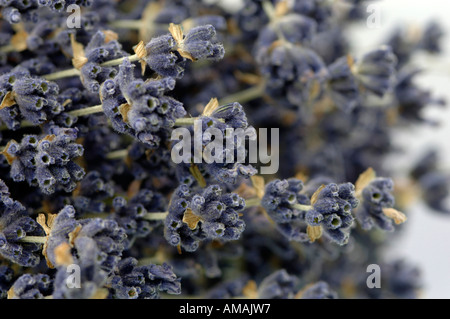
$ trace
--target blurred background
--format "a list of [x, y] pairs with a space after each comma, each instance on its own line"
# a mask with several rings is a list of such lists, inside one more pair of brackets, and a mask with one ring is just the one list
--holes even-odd
[[[353, 45], [352, 54], [359, 56], [375, 48], [386, 40], [391, 33], [398, 27], [404, 27], [421, 29], [428, 23], [433, 20], [439, 23], [446, 33], [442, 41], [442, 54], [436, 55], [417, 53], [411, 64], [424, 70], [416, 79], [416, 83], [425, 89], [429, 89], [435, 97], [442, 98], [447, 101], [448, 107], [428, 106], [422, 116], [439, 124], [435, 125], [417, 124], [397, 130], [395, 134], [393, 143], [405, 151], [400, 154], [396, 154], [386, 159], [385, 165], [389, 166], [394, 171], [401, 172], [415, 164], [427, 150], [434, 147], [439, 150], [440, 164], [445, 172], [450, 176], [450, 21], [449, 17], [450, 9], [450, 0], [372, 0], [366, 1], [372, 10], [377, 10], [380, 24], [375, 27], [358, 23], [349, 28]], [[386, 260], [404, 258], [421, 269], [423, 281], [423, 291], [422, 298], [432, 298], [445, 299], [450, 298], [450, 215], [445, 215], [432, 211], [418, 200], [407, 212], [408, 220], [402, 228], [402, 232], [391, 245], [386, 253]], [[241, 9], [241, 0], [227, 0], [218, 2], [231, 11]], [[218, 3], [217, 0], [206, 0], [205, 1]], [[450, 209], [450, 198], [447, 205]]]
[[[381, 0], [369, 2], [379, 10], [380, 22], [379, 28], [372, 29], [359, 25], [353, 27], [351, 31], [354, 35], [355, 51], [360, 53], [366, 51], [384, 40], [394, 28], [402, 25], [420, 28], [433, 19], [440, 23], [446, 33], [442, 43], [443, 52], [439, 55], [419, 54], [412, 63], [426, 71], [417, 78], [417, 84], [432, 91], [434, 96], [444, 98], [449, 106], [445, 108], [432, 106], [427, 108], [423, 117], [441, 123], [437, 126], [423, 125], [416, 125], [397, 131], [394, 137], [394, 143], [406, 151], [402, 154], [397, 154], [387, 159], [386, 164], [396, 170], [400, 171], [417, 161], [425, 151], [434, 146], [439, 149], [440, 163], [446, 173], [450, 175], [450, 27], [450, 20], [447, 16], [450, 12], [450, 0]], [[387, 257], [403, 257], [416, 265], [421, 269], [424, 282], [423, 298], [450, 298], [450, 216], [431, 211], [419, 201], [408, 212], [408, 219], [403, 228], [403, 232], [395, 241], [387, 253]]]
[[[429, 148], [436, 147], [439, 151], [441, 165], [450, 177], [450, 20], [448, 16], [450, 12], [450, 0], [372, 0], [366, 1], [372, 10], [377, 10], [380, 20], [376, 28], [359, 23], [351, 26], [349, 30], [353, 45], [352, 54], [359, 56], [375, 48], [386, 40], [389, 35], [398, 27], [416, 28], [420, 31], [427, 23], [433, 20], [439, 23], [446, 33], [442, 43], [443, 52], [439, 55], [433, 55], [422, 53], [417, 54], [411, 64], [423, 69], [423, 73], [416, 78], [416, 82], [420, 87], [431, 90], [433, 96], [447, 100], [448, 108], [429, 106], [423, 116], [431, 121], [437, 121], [438, 125], [417, 124], [397, 130], [395, 135], [393, 143], [405, 151], [387, 158], [385, 165], [389, 166], [394, 171], [401, 172], [415, 164]], [[394, 241], [386, 253], [386, 260], [403, 258], [421, 269], [423, 281], [423, 291], [422, 298], [450, 298], [450, 215], [445, 215], [432, 211], [418, 200], [407, 212], [408, 220], [402, 228], [402, 232]], [[204, 1], [219, 3], [232, 11], [241, 9], [241, 0], [235, 0], [219, 1], [213, 0]], [[450, 200], [448, 205], [450, 209]]]

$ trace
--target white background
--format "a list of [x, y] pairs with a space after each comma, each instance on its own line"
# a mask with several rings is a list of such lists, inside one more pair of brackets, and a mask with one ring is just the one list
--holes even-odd
[[[376, 5], [380, 11], [381, 23], [379, 28], [373, 29], [369, 28], [363, 23], [351, 28], [351, 39], [355, 46], [352, 52], [356, 56], [375, 48], [397, 25], [411, 25], [419, 28], [432, 19], [439, 21], [448, 34], [444, 40], [444, 51], [441, 56], [433, 57], [421, 55], [415, 59], [415, 65], [428, 70], [416, 80], [422, 87], [431, 89], [437, 97], [445, 97], [449, 105], [446, 109], [430, 107], [424, 114], [427, 118], [441, 120], [441, 127], [414, 126], [397, 132], [394, 138], [394, 143], [406, 148], [406, 154], [390, 157], [385, 163], [400, 170], [410, 166], [430, 145], [437, 145], [441, 152], [441, 165], [447, 169], [447, 173], [450, 174], [450, 24], [450, 0], [380, 0], [369, 2]], [[443, 216], [431, 211], [420, 202], [408, 211], [408, 220], [404, 226], [404, 233], [393, 242], [386, 259], [397, 258], [404, 258], [418, 266], [422, 272], [424, 288], [421, 298], [450, 298], [450, 216]], [[240, 0], [218, 1], [232, 11], [240, 9]], [[218, 0], [204, 0], [214, 2]]]
[[[402, 156], [390, 157], [385, 164], [399, 168], [410, 166], [411, 162], [419, 157], [422, 152], [432, 145], [437, 145], [441, 151], [440, 164], [450, 173], [450, 25], [450, 0], [382, 0], [377, 2], [380, 12], [381, 24], [379, 29], [370, 29], [359, 26], [352, 29], [358, 47], [365, 51], [381, 41], [396, 25], [405, 24], [419, 27], [432, 19], [439, 21], [445, 29], [447, 33], [443, 43], [444, 51], [442, 55], [437, 57], [421, 55], [416, 58], [415, 63], [427, 71], [416, 80], [422, 87], [431, 89], [436, 96], [445, 98], [448, 102], [449, 106], [444, 109], [437, 107], [430, 107], [423, 115], [428, 118], [441, 121], [440, 127], [415, 126], [398, 132], [394, 139], [395, 144], [407, 147], [407, 153]], [[423, 298], [450, 298], [450, 216], [443, 216], [428, 210], [422, 203], [418, 203], [408, 211], [408, 220], [404, 227], [405, 232], [396, 241], [387, 256], [392, 257], [403, 257], [419, 266], [422, 271], [424, 282]]]

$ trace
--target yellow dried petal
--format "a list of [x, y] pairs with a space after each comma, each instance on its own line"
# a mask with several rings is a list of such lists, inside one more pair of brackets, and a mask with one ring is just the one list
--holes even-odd
[[72, 63], [75, 68], [79, 70], [88, 62], [88, 59], [85, 57], [77, 57], [72, 59]]
[[212, 98], [205, 107], [203, 111], [202, 115], [207, 116], [211, 116], [215, 110], [219, 107], [219, 103], [217, 98]]
[[12, 287], [8, 290], [7, 295], [7, 299], [13, 299], [17, 296], [16, 295], [14, 291], [14, 287]]
[[184, 214], [182, 221], [187, 224], [190, 229], [192, 230], [196, 229], [198, 224], [202, 219], [200, 216], [194, 214], [190, 208], [187, 208]]
[[406, 215], [399, 211], [393, 208], [383, 208], [383, 213], [388, 217], [394, 220], [395, 223], [398, 224], [404, 223], [407, 219]]
[[14, 140], [10, 140], [5, 147], [0, 153], [1, 154], [5, 157], [9, 165], [10, 165], [18, 158], [8, 153], [7, 151], [11, 143], [15, 142]]
[[55, 218], [56, 220], [57, 214], [47, 214], [47, 224], [50, 229], [52, 229], [54, 222]]
[[4, 97], [0, 105], [0, 110], [6, 108], [6, 107], [10, 107], [16, 104], [16, 101], [15, 101], [13, 92], [7, 92]]
[[265, 182], [263, 177], [254, 175], [255, 176], [251, 176], [251, 180], [254, 188], [256, 192], [256, 196], [261, 199], [263, 198], [265, 191]]
[[242, 292], [243, 296], [249, 299], [257, 299], [258, 297], [257, 285], [255, 281], [253, 280], [249, 280], [245, 286], [243, 287]]
[[323, 183], [314, 193], [311, 198], [311, 205], [314, 205], [317, 201], [318, 197], [320, 193], [325, 187], [325, 186]]
[[177, 50], [179, 54], [183, 57], [192, 61], [196, 60], [189, 52], [184, 50], [184, 46], [183, 41], [184, 43], [184, 37], [182, 29], [180, 25], [175, 25], [177, 24], [170, 23], [169, 27], [169, 31], [176, 42], [178, 47]]
[[131, 107], [131, 105], [127, 103], [125, 103], [119, 106], [119, 111], [122, 117], [124, 122], [127, 123], [128, 123], [128, 112], [130, 111]]
[[135, 53], [138, 57], [139, 59], [143, 59], [147, 56], [147, 52], [145, 48], [145, 45], [143, 41], [140, 41], [133, 49]]
[[114, 40], [118, 40], [118, 34], [115, 32], [111, 30], [103, 30], [102, 32], [104, 33], [105, 37], [104, 43], [109, 43], [109, 42]]
[[280, 17], [286, 15], [289, 11], [289, 6], [288, 1], [284, 0], [282, 1], [278, 1], [280, 2], [276, 3], [274, 10], [275, 8], [275, 17]]
[[37, 223], [41, 226], [46, 234], [47, 240], [44, 244], [43, 246], [42, 253], [46, 260], [47, 266], [51, 269], [55, 268], [51, 261], [49, 260], [47, 252], [48, 246], [47, 242], [50, 235], [52, 226], [57, 215], [56, 214], [52, 215], [47, 215], [47, 217], [43, 214], [39, 214], [37, 218], [36, 219]]
[[51, 229], [47, 224], [45, 214], [39, 214], [37, 218], [36, 219], [37, 223], [42, 227], [44, 231], [47, 236], [50, 234], [51, 230]]
[[143, 180], [133, 180], [135, 181], [131, 182], [127, 190], [127, 196], [128, 198], [132, 198], [136, 195], [137, 195], [141, 187], [142, 181]]
[[86, 64], [88, 60], [85, 55], [83, 45], [75, 40], [75, 35], [71, 33], [70, 37], [73, 54], [72, 63], [75, 68], [79, 70], [80, 70], [82, 66]]
[[356, 182], [355, 183], [355, 190], [357, 194], [360, 194], [364, 188], [372, 182], [376, 177], [376, 173], [370, 166], [367, 170], [360, 174]]
[[56, 265], [63, 265], [67, 266], [74, 263], [73, 258], [70, 252], [71, 248], [69, 244], [65, 242], [63, 242], [54, 249], [55, 259]]
[[13, 46], [15, 50], [19, 52], [23, 51], [27, 49], [27, 43], [28, 33], [24, 30], [20, 30], [14, 34], [11, 38], [11, 45]]
[[99, 288], [101, 289], [97, 289], [95, 293], [89, 298], [91, 299], [106, 299], [109, 294], [108, 290], [104, 288]]
[[314, 226], [308, 225], [307, 228], [307, 234], [310, 240], [310, 242], [314, 242], [322, 236], [322, 226]]
[[192, 61], [196, 61], [196, 59], [188, 52], [180, 48], [177, 50], [179, 54], [183, 57]]
[[69, 245], [72, 247], [74, 246], [74, 242], [78, 236], [82, 228], [81, 224], [80, 226], [79, 224], [73, 231], [68, 234], [69, 241]]
[[180, 25], [177, 25], [173, 23], [170, 23], [169, 28], [170, 29], [168, 29], [174, 39], [179, 45], [182, 43], [183, 39], [183, 32]]
[[56, 137], [56, 135], [52, 134], [51, 135], [47, 135], [38, 142], [41, 143], [43, 141], [50, 141], [50, 142], [54, 140]]
[[144, 75], [145, 73], [147, 62], [144, 60], [147, 55], [147, 51], [145, 47], [145, 45], [143, 41], [140, 41], [133, 49], [135, 53], [139, 59], [141, 66], [141, 74]]

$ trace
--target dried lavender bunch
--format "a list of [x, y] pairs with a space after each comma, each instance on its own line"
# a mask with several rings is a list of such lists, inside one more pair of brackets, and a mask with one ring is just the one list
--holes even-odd
[[[438, 150], [430, 151], [406, 172], [396, 172], [383, 163], [396, 149], [391, 141], [395, 130], [437, 123], [422, 116], [427, 107], [446, 103], [415, 82], [421, 70], [412, 64], [415, 54], [440, 54], [444, 29], [435, 21], [412, 33], [397, 29], [362, 55], [355, 55], [347, 25], [364, 22], [367, 4], [363, 1], [281, 0], [243, 0], [241, 10], [230, 11], [222, 4], [196, 0], [136, 1], [0, 0], [0, 298], [109, 299], [154, 299], [174, 295], [209, 298], [417, 298], [422, 287], [419, 269], [402, 260], [385, 260], [384, 249], [405, 225], [411, 198], [421, 198], [429, 208], [448, 216], [449, 177], [442, 172]], [[262, 140], [267, 128], [279, 128], [279, 141], [266, 137], [266, 151], [280, 156], [279, 171], [267, 175], [260, 169], [268, 163], [262, 153], [254, 154], [250, 142]], [[382, 289], [368, 290], [366, 267], [376, 262], [383, 270]], [[70, 27], [66, 9], [81, 5], [79, 27]], [[201, 141], [190, 140], [186, 148], [178, 148], [185, 136], [172, 136], [178, 127], [191, 136], [201, 132]], [[79, 269], [81, 289], [67, 285], [71, 269]], [[222, 153], [207, 152], [218, 135], [224, 136]], [[229, 134], [233, 130], [246, 131], [243, 140]], [[201, 161], [192, 155], [200, 149]], [[177, 152], [185, 161], [173, 160]]]

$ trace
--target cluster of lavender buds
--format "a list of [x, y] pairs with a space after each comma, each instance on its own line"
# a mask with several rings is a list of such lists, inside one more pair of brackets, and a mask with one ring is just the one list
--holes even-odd
[[[421, 71], [412, 65], [414, 54], [440, 54], [443, 30], [436, 21], [425, 26], [412, 39], [400, 28], [363, 54], [355, 54], [346, 26], [365, 22], [367, 13], [365, 1], [281, 0], [236, 0], [236, 11], [218, 1], [142, 0], [131, 1], [85, 0], [0, 0], [0, 299], [146, 299], [175, 298], [321, 299], [354, 298], [418, 298], [422, 289], [420, 269], [403, 259], [386, 260], [384, 251], [405, 226], [412, 200], [421, 200], [433, 211], [449, 216], [447, 200], [450, 195], [449, 177], [442, 171], [438, 149], [431, 150], [401, 175], [386, 164], [387, 157], [400, 149], [391, 142], [395, 130], [433, 124], [422, 112], [431, 105], [445, 105], [444, 101], [413, 81]], [[378, 264], [382, 270], [381, 288], [368, 288], [367, 265]]]

